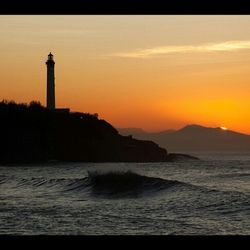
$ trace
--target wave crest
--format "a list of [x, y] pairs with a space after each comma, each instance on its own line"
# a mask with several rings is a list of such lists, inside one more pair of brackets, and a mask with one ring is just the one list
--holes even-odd
[[109, 198], [149, 196], [151, 194], [155, 194], [158, 192], [168, 189], [175, 190], [172, 188], [178, 188], [187, 184], [173, 180], [169, 180], [141, 175], [129, 170], [127, 171], [110, 171], [106, 172], [100, 171], [88, 171], [88, 176], [81, 178], [57, 178], [47, 179], [43, 177], [39, 177], [37, 178], [33, 177], [29, 179], [25, 178], [16, 179], [10, 178], [0, 178], [0, 185], [10, 185], [16, 188], [27, 188], [32, 187], [32, 189], [44, 189], [45, 192], [58, 192], [86, 195], [96, 196]]
[[135, 173], [131, 171], [121, 172], [109, 172], [105, 173], [96, 171], [88, 171], [88, 181], [90, 186], [91, 184], [93, 194], [97, 195], [114, 196], [127, 196], [131, 197], [138, 196], [155, 192], [169, 188], [181, 184], [180, 182], [176, 181], [166, 180], [159, 178], [145, 176]]

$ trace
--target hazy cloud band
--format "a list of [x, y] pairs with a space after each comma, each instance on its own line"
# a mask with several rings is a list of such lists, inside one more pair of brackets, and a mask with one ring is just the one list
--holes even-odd
[[113, 54], [113, 56], [127, 58], [144, 58], [156, 56], [162, 56], [170, 54], [179, 53], [201, 52], [227, 52], [246, 49], [250, 49], [250, 41], [225, 41], [227, 42], [215, 43], [209, 43], [197, 45], [191, 45], [175, 46], [171, 45], [169, 46], [165, 46], [155, 47], [147, 49], [138, 49], [134, 51], [125, 53], [119, 53]]

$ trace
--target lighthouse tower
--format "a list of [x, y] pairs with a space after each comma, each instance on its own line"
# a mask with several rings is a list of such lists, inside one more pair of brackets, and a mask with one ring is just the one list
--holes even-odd
[[47, 67], [47, 108], [53, 110], [55, 110], [55, 76], [54, 69], [55, 63], [53, 59], [53, 56], [50, 51], [50, 54], [48, 55], [48, 59], [46, 63]]

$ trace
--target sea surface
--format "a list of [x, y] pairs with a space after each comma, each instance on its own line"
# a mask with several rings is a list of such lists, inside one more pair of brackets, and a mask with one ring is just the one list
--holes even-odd
[[192, 161], [168, 163], [51, 163], [40, 165], [30, 165], [0, 166], [0, 234], [29, 235], [111, 235], [229, 235], [250, 235], [250, 153], [241, 154], [233, 153], [229, 154], [211, 153], [201, 154], [193, 153], [193, 155], [200, 157], [200, 161]]

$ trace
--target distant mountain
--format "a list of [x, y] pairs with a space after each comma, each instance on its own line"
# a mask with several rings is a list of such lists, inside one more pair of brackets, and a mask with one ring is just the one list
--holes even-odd
[[146, 132], [141, 129], [136, 129], [122, 128], [118, 129], [119, 133], [123, 135], [131, 135], [135, 138], [145, 140], [151, 140], [155, 142], [160, 146], [168, 149], [169, 152], [176, 152], [205, 151], [250, 151], [250, 135], [248, 135], [229, 130], [224, 130], [219, 127], [215, 128], [206, 127], [198, 125], [188, 125], [179, 130], [168, 130], [160, 132], [154, 133]]

